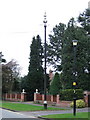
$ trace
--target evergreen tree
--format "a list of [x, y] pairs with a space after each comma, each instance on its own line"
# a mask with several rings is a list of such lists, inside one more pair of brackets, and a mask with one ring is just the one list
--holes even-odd
[[55, 73], [55, 75], [51, 83], [50, 88], [50, 92], [52, 95], [56, 95], [59, 94], [60, 88], [62, 88], [60, 81], [60, 78], [58, 73]]
[[66, 25], [62, 23], [59, 23], [59, 25], [56, 25], [53, 29], [53, 35], [49, 34], [51, 35], [49, 35], [50, 43], [47, 48], [48, 48], [47, 57], [49, 65], [50, 64], [55, 68], [56, 68], [57, 71], [58, 69], [61, 70], [61, 64], [60, 66], [61, 62], [61, 56], [62, 58], [61, 54], [63, 41], [62, 40], [66, 27]]
[[78, 20], [78, 22], [82, 25], [80, 26], [84, 26], [82, 27], [88, 32], [86, 33], [90, 34], [90, 9], [86, 9], [84, 12], [79, 15]]
[[78, 40], [78, 43], [76, 53], [76, 66], [75, 64], [76, 68], [77, 75], [76, 77], [78, 85], [78, 86], [76, 87], [81, 88], [85, 90], [88, 89], [88, 83], [87, 85], [88, 80], [86, 78], [87, 74], [86, 76], [85, 70], [85, 66], [87, 66], [87, 62], [86, 58], [87, 52], [87, 38], [86, 33], [84, 29], [73, 24], [75, 23], [74, 19], [71, 19], [68, 24], [68, 27], [65, 32], [64, 38], [64, 42], [65, 46], [63, 46], [62, 53], [62, 69], [63, 67], [62, 71], [63, 75], [62, 77], [64, 81], [65, 85], [66, 83], [66, 88], [72, 88], [72, 83], [74, 80], [75, 79], [73, 74], [74, 72], [74, 63], [75, 65], [74, 61], [75, 63], [74, 58], [74, 53], [72, 44], [72, 40], [76, 40], [74, 39]]
[[[81, 88], [85, 90], [89, 90], [88, 84], [89, 82], [89, 75], [90, 61], [89, 56], [90, 56], [89, 52], [90, 44], [87, 43], [89, 43], [88, 40], [90, 41], [90, 37], [88, 35], [87, 37], [86, 30], [84, 28], [76, 26], [76, 24], [74, 20], [74, 18], [72, 18], [68, 23], [67, 27], [64, 28], [62, 33], [62, 28], [60, 24], [54, 28], [54, 35], [50, 35], [50, 39], [49, 50], [50, 48], [49, 53], [50, 51], [48, 58], [50, 58], [51, 62], [55, 68], [58, 68], [59, 65], [59, 69], [61, 72], [60, 79], [63, 87], [64, 89], [67, 88], [72, 88], [72, 83], [74, 80], [74, 74], [73, 76], [74, 70], [74, 53], [73, 49], [72, 40], [78, 40], [78, 44], [76, 54], [77, 61], [76, 62], [76, 67], [77, 77], [76, 77], [78, 85], [78, 88]], [[56, 58], [53, 61], [55, 62], [52, 62], [52, 60], [54, 58]], [[54, 57], [55, 55], [57, 57]], [[58, 64], [55, 63], [59, 62], [58, 63]], [[59, 39], [59, 43], [58, 41]], [[58, 28], [60, 29], [57, 29]]]
[[32, 42], [32, 43], [30, 47], [31, 52], [30, 53], [30, 59], [29, 57], [30, 60], [29, 65], [29, 69], [27, 70], [29, 70], [27, 78], [27, 86], [28, 84], [27, 89], [28, 87], [27, 92], [31, 92], [30, 93], [32, 96], [33, 98], [33, 94], [36, 90], [37, 88], [40, 92], [44, 90], [43, 89], [44, 84], [43, 86], [44, 76], [42, 64], [43, 62], [42, 63], [43, 55], [43, 48], [41, 44], [41, 39], [39, 35], [37, 35], [36, 39], [34, 36]]
[[[89, 81], [90, 77], [90, 9], [86, 9], [83, 13], [80, 14], [78, 18], [78, 22], [80, 23], [82, 28], [84, 28], [85, 32], [86, 30], [87, 40], [86, 38], [87, 42], [86, 40], [85, 45], [87, 46], [85, 50], [86, 56], [85, 55], [86, 61], [86, 67], [85, 65], [84, 69], [86, 72], [85, 71], [87, 81], [86, 82], [89, 86], [90, 82], [90, 79]], [[85, 87], [83, 84], [84, 84], [83, 81], [82, 82], [83, 87]], [[90, 88], [88, 85], [88, 90], [90, 90]], [[86, 85], [86, 84], [85, 83], [85, 85]]]

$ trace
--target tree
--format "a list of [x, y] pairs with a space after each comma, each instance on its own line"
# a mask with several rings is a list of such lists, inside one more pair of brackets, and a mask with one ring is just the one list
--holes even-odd
[[3, 58], [4, 54], [3, 56], [1, 51], [0, 54], [0, 63], [5, 63], [6, 61], [7, 60]]
[[60, 69], [61, 71], [61, 64], [60, 66], [61, 62], [61, 54], [63, 41], [62, 40], [66, 27], [66, 25], [62, 23], [59, 23], [59, 25], [56, 25], [53, 29], [53, 35], [49, 34], [51, 35], [49, 35], [50, 43], [47, 48], [48, 48], [47, 51], [48, 49], [47, 55], [48, 63], [52, 65], [56, 70]]
[[[72, 40], [76, 39], [77, 41], [78, 39], [78, 43], [76, 52], [76, 56], [77, 60], [76, 61], [76, 65], [75, 65], [76, 67], [77, 77], [76, 77], [78, 85], [78, 88], [81, 88], [85, 90], [89, 89], [87, 87], [88, 84], [87, 83], [88, 80], [86, 78], [85, 67], [87, 63], [86, 57], [87, 53], [87, 38], [86, 33], [84, 29], [73, 24], [75, 23], [74, 20], [75, 19], [71, 19], [69, 23], [68, 22], [68, 27], [65, 32], [64, 39], [65, 43], [64, 41], [65, 46], [63, 46], [62, 53], [62, 65], [63, 71], [62, 69], [63, 75], [64, 83], [66, 83], [66, 88], [72, 88], [72, 83], [74, 79], [75, 79], [73, 74], [74, 72], [74, 55], [72, 43]], [[82, 80], [83, 82], [83, 84], [82, 84]], [[84, 84], [86, 85], [83, 86], [83, 85]]]
[[[7, 92], [18, 91], [19, 89], [19, 84], [18, 80], [19, 76], [19, 67], [17, 63], [15, 62], [17, 61], [12, 60], [11, 61], [5, 64], [2, 64], [2, 91], [3, 93]], [[15, 84], [17, 83], [17, 85], [15, 88]]]
[[90, 9], [86, 9], [84, 12], [79, 15], [78, 20], [78, 21], [81, 25], [87, 32], [87, 34], [90, 34]]
[[21, 83], [20, 81], [21, 85], [21, 90], [26, 89], [24, 90], [28, 90], [28, 86], [27, 75], [23, 77], [21, 77]]
[[[74, 81], [74, 77], [73, 72], [74, 74], [74, 67], [73, 69], [74, 63], [74, 55], [72, 41], [73, 40], [75, 39], [78, 40], [78, 44], [76, 54], [77, 52], [76, 56], [77, 60], [76, 65], [77, 78], [78, 88], [81, 88], [85, 90], [89, 90], [88, 86], [89, 80], [89, 76], [90, 60], [88, 46], [90, 49], [90, 44], [87, 43], [89, 43], [88, 40], [90, 41], [90, 37], [88, 35], [87, 37], [86, 30], [84, 28], [77, 26], [75, 21], [73, 17], [68, 23], [67, 27], [65, 27], [63, 32], [60, 30], [62, 30], [62, 26], [60, 24], [54, 28], [54, 35], [50, 35], [50, 39], [49, 50], [48, 50], [49, 52], [48, 57], [51, 62], [50, 63], [55, 67], [53, 68], [58, 68], [59, 65], [59, 69], [57, 69], [61, 71], [60, 79], [63, 87], [64, 88], [72, 88], [72, 82]], [[53, 60], [55, 62], [52, 62], [52, 58]], [[87, 73], [86, 71], [87, 69]], [[60, 29], [57, 29], [58, 28]], [[55, 56], [57, 57], [54, 57]], [[56, 59], [53, 59], [54, 58]], [[59, 64], [56, 64], [57, 63]]]
[[62, 86], [60, 82], [60, 78], [58, 73], [56, 72], [54, 77], [51, 83], [50, 88], [50, 92], [52, 95], [56, 95], [59, 94], [60, 90], [61, 87], [62, 89]]
[[83, 87], [86, 87], [83, 85], [85, 83], [85, 86], [86, 84], [88, 87], [87, 87], [89, 91], [90, 89], [89, 87], [87, 84], [89, 84], [90, 84], [90, 79], [89, 81], [90, 77], [90, 9], [86, 9], [83, 13], [80, 14], [78, 18], [78, 22], [80, 23], [82, 28], [84, 28], [85, 32], [86, 30], [87, 40], [86, 38], [87, 42], [86, 40], [85, 45], [87, 44], [87, 48], [86, 49], [84, 48], [86, 56], [85, 55], [86, 61], [86, 65], [84, 66], [84, 70], [86, 75], [85, 76], [87, 80], [86, 83], [84, 81], [84, 83], [83, 82], [82, 80], [82, 82]]
[[36, 90], [37, 88], [40, 92], [44, 90], [43, 89], [44, 84], [43, 86], [44, 76], [44, 71], [42, 66], [43, 60], [42, 62], [43, 56], [43, 48], [41, 43], [41, 39], [39, 35], [37, 35], [35, 39], [35, 37], [33, 37], [32, 43], [30, 47], [31, 52], [30, 53], [30, 59], [29, 57], [30, 60], [29, 65], [29, 69], [27, 70], [29, 70], [27, 78], [28, 80], [27, 79], [28, 87], [27, 92], [31, 92], [30, 93], [32, 96], [33, 98], [33, 94]]

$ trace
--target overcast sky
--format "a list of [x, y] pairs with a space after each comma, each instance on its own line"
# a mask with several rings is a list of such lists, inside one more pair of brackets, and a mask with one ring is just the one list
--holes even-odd
[[[7, 62], [11, 60], [11, 59], [15, 59], [19, 64], [22, 69], [21, 72], [22, 75], [26, 75], [28, 71], [29, 59], [30, 50], [30, 46], [32, 39], [32, 37], [37, 35], [38, 33], [41, 37], [42, 41], [44, 40], [44, 35], [43, 18], [45, 11], [47, 14], [47, 22], [48, 20], [47, 27], [47, 35], [51, 33], [53, 27], [57, 24], [61, 22], [66, 24], [69, 20], [69, 19], [73, 17], [75, 18], [86, 9], [88, 8], [88, 4], [89, 0], [0, 0], [0, 51], [2, 51], [5, 59], [6, 57]], [[47, 36], [47, 40], [48, 42], [48, 38]]]

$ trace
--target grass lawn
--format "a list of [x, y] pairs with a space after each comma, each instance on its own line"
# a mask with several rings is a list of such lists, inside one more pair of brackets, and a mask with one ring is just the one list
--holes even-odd
[[[41, 116], [46, 118], [63, 118], [62, 120], [64, 120], [64, 118], [85, 118], [85, 120], [88, 120], [90, 112], [89, 113], [88, 112], [80, 112], [80, 113], [76, 113], [76, 116], [73, 116], [73, 114], [72, 113], [69, 113], [68, 114], [66, 113], [66, 114], [55, 114], [55, 115], [53, 114], [53, 115], [46, 115], [46, 116]], [[70, 119], [66, 119], [66, 120], [70, 120]], [[75, 120], [75, 119], [72, 119], [72, 120]], [[79, 120], [79, 119], [76, 119], [76, 120]], [[81, 119], [84, 120], [84, 119]], [[86, 118], [87, 118], [87, 119]]]
[[[2, 106], [0, 103], [0, 107], [5, 108], [12, 110], [19, 111], [43, 111], [44, 109], [44, 107], [43, 106], [39, 106], [28, 104], [17, 103], [9, 102], [2, 102]], [[66, 110], [64, 109], [56, 108], [52, 107], [48, 107], [47, 111], [48, 110]]]

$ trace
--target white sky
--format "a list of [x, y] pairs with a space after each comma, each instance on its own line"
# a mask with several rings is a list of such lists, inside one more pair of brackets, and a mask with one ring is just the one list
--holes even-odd
[[57, 24], [61, 22], [65, 23], [66, 24], [72, 16], [73, 17], [75, 18], [86, 9], [88, 8], [88, 4], [89, 0], [0, 0], [0, 51], [2, 51], [5, 59], [6, 57], [7, 62], [13, 59], [17, 60], [22, 69], [21, 73], [22, 75], [26, 75], [28, 71], [29, 62], [30, 46], [32, 39], [32, 37], [37, 35], [38, 33], [41, 37], [43, 41], [44, 39], [44, 34], [43, 17], [46, 10], [48, 23], [47, 26], [47, 36], [51, 32], [53, 27]]

